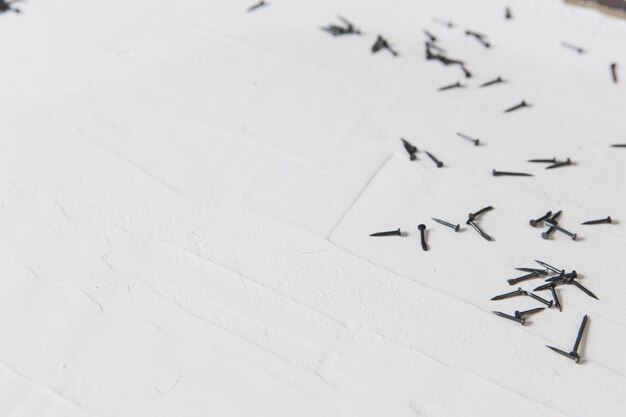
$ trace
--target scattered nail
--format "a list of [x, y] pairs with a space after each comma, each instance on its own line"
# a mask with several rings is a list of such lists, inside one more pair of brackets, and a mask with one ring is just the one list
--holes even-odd
[[478, 146], [480, 143], [479, 139], [470, 137], [470, 136], [464, 134], [459, 132], [455, 133], [460, 137], [474, 143], [475, 146]]
[[416, 155], [417, 151], [418, 153], [418, 148], [413, 145], [403, 138], [400, 138], [403, 143], [405, 150], [409, 153], [410, 157], [410, 160], [414, 160], [417, 158]]
[[537, 278], [541, 275], [537, 272], [533, 271], [525, 275], [515, 278], [509, 279], [507, 281], [510, 285], [514, 285], [520, 282], [530, 279], [535, 278]]
[[545, 168], [548, 169], [552, 169], [571, 165], [571, 161], [568, 157], [566, 161], [558, 162], [554, 163], [554, 164], [547, 167]]
[[468, 221], [467, 224], [473, 227], [482, 237], [488, 241], [491, 241], [492, 239], [493, 238], [486, 233], [477, 225], [472, 221]]
[[523, 317], [519, 317], [512, 316], [502, 312], [496, 311], [494, 311], [492, 312], [500, 317], [506, 318], [506, 319], [514, 321], [523, 325], [525, 324], [525, 318]]
[[257, 3], [251, 6], [246, 10], [249, 12], [251, 12], [267, 4], [265, 1], [262, 0]]
[[574, 285], [586, 294], [591, 297], [597, 299], [595, 300], [599, 300], [599, 298], [593, 293], [581, 284], [573, 279], [566, 281], [566, 283]]
[[456, 82], [456, 83], [442, 87], [439, 88], [438, 91], [443, 91], [458, 88], [464, 88], [466, 87], [459, 82]]
[[611, 224], [612, 222], [612, 220], [610, 216], [607, 217], [603, 219], [593, 220], [587, 221], [582, 223], [582, 225], [589, 225], [602, 224], [606, 223]]
[[562, 42], [562, 46], [567, 47], [565, 48], [571, 49], [581, 54], [585, 52], [583, 48], [570, 44], [566, 42]]
[[611, 146], [611, 147], [626, 148], [626, 144], [614, 144], [612, 145]]
[[532, 174], [515, 172], [510, 172], [498, 171], [494, 169], [493, 168], [492, 175], [495, 176], [519, 176], [530, 177], [534, 176]]
[[455, 232], [458, 232], [460, 228], [460, 225], [458, 224], [455, 225], [451, 223], [435, 218], [431, 218], [435, 221], [441, 224], [451, 228], [455, 230]]
[[556, 158], [554, 157], [551, 159], [534, 159], [528, 160], [528, 162], [535, 163], [556, 163]]
[[394, 56], [398, 56], [398, 53], [391, 47], [386, 39], [385, 39], [380, 35], [379, 34], [375, 43], [371, 48], [372, 52], [372, 53], [376, 53], [380, 50], [382, 49], [386, 49], [390, 51], [393, 55]]
[[428, 251], [428, 247], [425, 238], [425, 232], [426, 226], [423, 224], [417, 225], [420, 232], [421, 244], [422, 248], [424, 251]]
[[545, 346], [556, 352], [575, 361], [577, 363], [579, 362], [580, 358], [578, 355], [575, 355], [571, 353], [568, 353], [555, 347], [554, 347], [547, 345]]
[[560, 227], [556, 221], [550, 219], [545, 222], [551, 227], [572, 238], [572, 240], [576, 240], [577, 239], [577, 235], [576, 233], [572, 233]]
[[549, 288], [552, 295], [555, 306], [557, 307], [559, 311], [562, 311], [562, 307], [559, 299], [556, 292], [556, 285], [552, 284], [547, 288]]
[[374, 237], [391, 236], [402, 236], [402, 234], [400, 228], [399, 228], [396, 230], [390, 231], [378, 232], [368, 235]]
[[428, 37], [431, 42], [436, 42], [437, 40], [436, 36], [432, 34], [428, 31], [427, 30], [423, 30], [424, 34]]
[[[543, 261], [535, 260], [535, 262], [536, 262], [547, 269], [548, 269], [558, 274], [564, 274], [564, 270], [559, 270], [559, 269], [544, 262]], [[560, 213], [559, 211], [557, 214]]]
[[537, 219], [531, 219], [529, 222], [529, 223], [532, 227], [536, 227], [537, 226], [541, 223], [548, 219], [552, 214], [551, 210], [550, 212], [549, 210], [545, 215]]
[[528, 315], [536, 313], [546, 309], [543, 307], [538, 307], [540, 308], [536, 308], [523, 311], [515, 311], [515, 317], [517, 317], [521, 319]]
[[556, 352], [575, 361], [577, 363], [579, 362], [580, 356], [578, 351], [586, 325], [588, 321], [588, 317], [589, 316], [585, 315], [582, 320], [581, 324], [579, 328], [573, 350], [568, 353], [564, 351], [554, 347], [546, 345], [547, 347]]
[[480, 89], [481, 88], [497, 84], [506, 82], [499, 76], [496, 79], [486, 82], [480, 85]]
[[489, 211], [495, 209], [491, 206], [487, 206], [483, 208], [474, 213], [470, 213], [469, 215], [469, 219], [473, 221], [475, 218]]
[[548, 274], [548, 270], [544, 269], [530, 268], [521, 267], [519, 268], [514, 268], [517, 270], [525, 272], [535, 272], [541, 275], [546, 275]]
[[438, 168], [440, 168], [444, 166], [443, 162], [442, 162], [439, 160], [433, 155], [430, 152], [426, 151], [425, 152], [436, 164]]
[[515, 297], [516, 296], [525, 295], [525, 291], [520, 287], [516, 290], [511, 292], [498, 295], [495, 296], [490, 299], [494, 301]]
[[612, 77], [614, 83], [618, 83], [617, 70], [617, 63], [612, 63], [610, 66]]
[[469, 30], [465, 30], [465, 34], [473, 37], [478, 41], [486, 48], [490, 48], [490, 43], [485, 40], [486, 36], [486, 35], [473, 31]]
[[528, 107], [530, 106], [523, 100], [520, 103], [520, 104], [513, 106], [505, 110], [504, 113], [506, 113], [514, 111], [521, 108]]
[[451, 21], [444, 21], [440, 19], [435, 18], [433, 21], [440, 24], [445, 26], [449, 28], [454, 28], [455, 26], [453, 22]]
[[512, 19], [512, 15], [511, 10], [509, 7], [506, 7], [505, 12], [505, 19], [509, 20]]

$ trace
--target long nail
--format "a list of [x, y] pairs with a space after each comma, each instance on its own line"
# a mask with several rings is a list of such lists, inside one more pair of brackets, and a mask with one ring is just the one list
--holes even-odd
[[617, 70], [617, 63], [612, 63], [610, 66], [612, 77], [614, 83], [618, 83]]
[[548, 169], [553, 169], [566, 166], [570, 166], [572, 164], [570, 159], [568, 157], [566, 161], [558, 162], [554, 163], [554, 164], [547, 167], [545, 168]]
[[517, 176], [530, 177], [534, 176], [532, 174], [515, 172], [510, 172], [498, 171], [494, 169], [493, 168], [492, 175], [495, 176]]
[[424, 251], [428, 251], [428, 247], [426, 243], [425, 236], [425, 232], [426, 226], [423, 224], [417, 225], [420, 232], [421, 244], [422, 248]]
[[562, 307], [560, 303], [560, 301], [556, 292], [556, 285], [551, 285], [547, 288], [549, 288], [552, 295], [555, 306], [557, 307], [559, 311], [562, 311]]
[[545, 346], [556, 352], [575, 361], [577, 363], [579, 362], [580, 358], [578, 355], [575, 355], [571, 353], [568, 353], [564, 351], [554, 347], [547, 345]]
[[523, 318], [528, 315], [536, 313], [546, 309], [544, 307], [541, 307], [537, 308], [531, 309], [524, 311], [516, 311], [515, 313], [515, 317], [522, 318]]
[[532, 272], [520, 277], [509, 279], [507, 281], [510, 285], [514, 285], [520, 282], [534, 278], [538, 278], [540, 276], [539, 273], [535, 272]]
[[533, 227], [535, 227], [547, 219], [552, 215], [552, 211], [548, 211], [545, 215], [537, 219], [531, 219], [529, 222], [529, 224]]
[[611, 146], [611, 147], [626, 148], [626, 144], [614, 144], [612, 145]]
[[564, 270], [560, 270], [557, 268], [544, 262], [539, 260], [535, 260], [535, 262], [546, 268], [558, 274], [563, 274], [564, 272]]
[[491, 241], [492, 239], [493, 238], [486, 233], [477, 225], [472, 221], [468, 221], [467, 224], [471, 225], [482, 237], [488, 241]]
[[514, 111], [521, 108], [528, 107], [530, 106], [523, 100], [520, 103], [505, 110], [504, 113], [506, 113]]
[[573, 353], [574, 352], [578, 354], [578, 349], [585, 329], [588, 319], [588, 315], [585, 315], [582, 320], [576, 339], [573, 349]]
[[443, 91], [452, 89], [457, 88], [462, 88], [466, 87], [459, 82], [456, 82], [456, 83], [442, 87], [439, 88], [438, 91]]
[[535, 163], [556, 163], [556, 158], [554, 157], [550, 159], [534, 159], [528, 160], [528, 162]]
[[460, 225], [458, 224], [455, 225], [451, 223], [435, 218], [431, 218], [435, 221], [441, 224], [451, 228], [455, 230], [455, 232], [458, 232], [460, 228]]
[[475, 146], [478, 146], [480, 143], [479, 139], [470, 137], [470, 136], [464, 134], [459, 132], [455, 133], [460, 137], [474, 143]]
[[249, 12], [251, 12], [267, 4], [262, 0], [257, 3], [251, 6], [246, 10]]
[[519, 267], [521, 268], [514, 268], [517, 270], [525, 272], [535, 272], [541, 275], [547, 275], [548, 273], [548, 271], [543, 269], [531, 268]]
[[525, 324], [525, 318], [523, 317], [520, 318], [509, 315], [508, 314], [497, 311], [494, 311], [492, 312], [500, 317], [506, 318], [506, 319], [514, 321], [523, 325]]
[[582, 225], [589, 225], [602, 224], [606, 223], [611, 224], [612, 222], [612, 220], [610, 216], [609, 216], [606, 218], [597, 220], [593, 220], [587, 221], [582, 223]]
[[484, 83], [479, 86], [481, 88], [497, 84], [507, 82], [504, 80], [499, 76], [495, 79]]
[[574, 285], [585, 293], [589, 296], [598, 300], [599, 300], [597, 296], [581, 284], [578, 282], [574, 280], [571, 280], [571, 281], [567, 283], [572, 283], [570, 284]]
[[426, 151], [425, 152], [430, 158], [432, 160], [436, 163], [437, 167], [439, 168], [443, 167], [444, 164], [433, 155], [430, 152]]
[[527, 291], [523, 291], [524, 294], [546, 305], [547, 305], [549, 309], [552, 306], [553, 302], [552, 300], [549, 301], [542, 298], [532, 293]]
[[577, 239], [577, 235], [576, 233], [572, 233], [566, 230], [559, 226], [557, 222], [552, 220], [546, 220], [546, 223], [551, 227], [572, 238], [572, 240], [576, 240]]
[[570, 44], [566, 42], [562, 42], [562, 46], [573, 50], [581, 54], [585, 52], [583, 48]]
[[399, 228], [396, 230], [390, 231], [378, 232], [368, 235], [374, 237], [393, 236], [402, 236], [400, 228]]
[[524, 289], [523, 291], [521, 287], [516, 290], [511, 292], [498, 295], [495, 296], [490, 300], [495, 301], [500, 300], [517, 296], [524, 295], [525, 295]]

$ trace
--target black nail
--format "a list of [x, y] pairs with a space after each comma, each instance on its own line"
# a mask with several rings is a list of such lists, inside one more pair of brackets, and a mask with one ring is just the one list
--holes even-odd
[[537, 219], [531, 219], [529, 222], [529, 224], [533, 227], [535, 227], [547, 219], [552, 215], [552, 211], [548, 211], [545, 215]]
[[266, 2], [262, 0], [257, 3], [251, 6], [246, 10], [249, 12], [251, 12], [267, 4], [268, 3], [264, 3]]
[[548, 273], [548, 271], [544, 269], [530, 268], [521, 267], [519, 268], [514, 268], [517, 270], [525, 272], [535, 272], [541, 275], [547, 275]]
[[466, 68], [464, 64], [462, 64], [461, 67], [462, 71], [463, 71], [466, 78], [470, 78], [472, 77], [472, 73]]
[[582, 320], [576, 339], [573, 349], [573, 352], [578, 353], [579, 346], [586, 326], [588, 319], [588, 315], [585, 315]]
[[498, 171], [495, 169], [493, 169], [492, 174], [494, 176], [517, 176], [530, 177], [534, 176], [532, 174], [516, 172], [510, 172]]
[[534, 261], [547, 269], [548, 269], [558, 274], [564, 274], [564, 270], [560, 270], [557, 268], [544, 262], [539, 260], [536, 260]]
[[400, 138], [403, 143], [405, 150], [409, 153], [410, 157], [411, 160], [415, 160], [417, 158], [415, 154], [418, 152], [418, 148], [413, 145], [403, 138]]
[[436, 157], [429, 152], [427, 151], [424, 152], [433, 160], [436, 164], [438, 168], [440, 168], [444, 166], [443, 162], [439, 161]]
[[432, 20], [435, 22], [441, 24], [449, 28], [454, 28], [455, 26], [453, 22], [451, 21], [444, 21], [436, 18]]
[[527, 291], [523, 291], [524, 294], [546, 305], [547, 305], [549, 309], [552, 306], [553, 302], [552, 300], [549, 301], [542, 298], [532, 293]]
[[514, 285], [520, 282], [530, 279], [535, 278], [537, 278], [541, 275], [537, 272], [533, 271], [525, 275], [515, 278], [509, 279], [507, 281], [510, 285]]
[[473, 31], [469, 30], [466, 30], [465, 33], [466, 35], [474, 37], [474, 38], [487, 48], [491, 47], [490, 43], [485, 40], [486, 36], [486, 35]]
[[[434, 43], [430, 41], [427, 41], [425, 44], [427, 48], [431, 48], [436, 50], [440, 53], [444, 54], [446, 53], [445, 49], [442, 48]], [[426, 59], [432, 59], [433, 57], [429, 58]]]
[[606, 223], [611, 224], [612, 222], [612, 220], [610, 216], [607, 217], [607, 218], [596, 220], [587, 221], [582, 223], [582, 225], [589, 225], [602, 224]]
[[575, 361], [577, 363], [579, 362], [580, 358], [577, 354], [568, 353], [564, 351], [554, 347], [547, 345], [545, 346], [556, 352]]
[[551, 227], [572, 238], [572, 240], [576, 240], [577, 239], [577, 235], [576, 233], [572, 233], [560, 227], [556, 221], [550, 219], [545, 222]]
[[575, 46], [566, 42], [562, 42], [562, 46], [573, 50], [581, 54], [585, 52], [583, 48], [581, 47]]
[[460, 228], [460, 225], [458, 224], [455, 225], [451, 223], [435, 218], [431, 218], [435, 221], [441, 224], [451, 228], [455, 230], [455, 232], [458, 232]]
[[524, 295], [525, 295], [525, 292], [520, 286], [517, 290], [510, 292], [494, 296], [491, 300], [494, 301], [510, 298], [517, 296]]
[[479, 86], [481, 88], [497, 84], [507, 82], [504, 80], [499, 76], [495, 79], [484, 83]]
[[378, 35], [377, 39], [374, 45], [371, 47], [372, 53], [376, 53], [380, 50], [382, 49], [386, 49], [391, 52], [393, 56], [397, 56], [398, 54], [389, 44], [387, 40], [385, 39], [380, 35]]
[[520, 103], [505, 110], [504, 113], [506, 113], [511, 112], [524, 107], [529, 107], [529, 106], [523, 99]]
[[473, 221], [477, 217], [489, 211], [494, 209], [495, 208], [491, 206], [487, 206], [483, 208], [474, 213], [470, 213], [468, 217], [468, 222], [471, 221]]
[[390, 231], [378, 232], [368, 235], [374, 237], [393, 236], [402, 236], [402, 234], [400, 228], [399, 228], [396, 230]]
[[559, 281], [562, 279], [567, 279], [565, 280], [576, 278], [578, 277], [577, 272], [574, 270], [570, 273], [565, 274], [563, 270], [558, 276], [551, 277], [546, 279], [545, 281], [548, 282], [552, 282]]
[[492, 239], [493, 238], [486, 233], [477, 225], [472, 221], [468, 221], [467, 224], [472, 226], [482, 237], [488, 241], [491, 241]]
[[427, 30], [423, 30], [424, 34], [428, 37], [431, 42], [436, 42], [437, 40], [437, 38], [432, 34], [428, 31]]
[[559, 311], [562, 311], [562, 307], [559, 299], [556, 292], [556, 285], [552, 285], [552, 284], [547, 288], [549, 288], [552, 295], [555, 306], [557, 307]]
[[420, 232], [421, 244], [422, 248], [424, 251], [428, 251], [428, 247], [426, 243], [425, 236], [425, 232], [426, 226], [423, 224], [417, 225]]
[[459, 82], [456, 82], [456, 83], [442, 87], [439, 88], [438, 91], [443, 91], [452, 89], [457, 88], [462, 88], [466, 87]]
[[540, 308], [536, 308], [523, 311], [515, 311], [515, 317], [522, 318], [523, 318], [528, 315], [536, 313], [546, 309], [543, 307], [538, 307]]
[[475, 146], [478, 146], [480, 143], [479, 139], [470, 137], [470, 136], [464, 134], [459, 132], [455, 133], [460, 137], [474, 143]]
[[500, 317], [501, 317], [514, 321], [523, 325], [525, 324], [525, 318], [523, 317], [520, 318], [509, 315], [508, 314], [497, 311], [494, 311], [492, 312]]
[[542, 232], [542, 235], [541, 235], [543, 239], [548, 240], [550, 239], [551, 234], [553, 234], [556, 229], [553, 227], [549, 227], [546, 231]]
[[554, 157], [551, 159], [534, 159], [528, 160], [528, 162], [535, 163], [556, 163], [556, 158]]
[[571, 165], [571, 161], [568, 157], [566, 161], [558, 162], [554, 163], [554, 164], [547, 167], [545, 168], [548, 169], [552, 169], [561, 167], [565, 166], [569, 166]]
[[610, 66], [612, 77], [614, 83], [618, 83], [617, 70], [617, 63], [612, 63]]
[[562, 211], [560, 210], [555, 213], [554, 213], [550, 219], [550, 220], [555, 221], [557, 221], [560, 216], [562, 213]]
[[595, 300], [599, 300], [599, 298], [593, 293], [581, 284], [576, 281], [572, 279], [568, 282], [565, 283], [571, 284], [575, 286], [581, 290], [586, 294], [591, 297], [597, 299]]
[[505, 12], [505, 19], [509, 20], [512, 19], [512, 15], [511, 11], [509, 7], [506, 7]]
[[626, 148], [626, 144], [614, 144], [612, 145], [611, 146], [611, 147]]

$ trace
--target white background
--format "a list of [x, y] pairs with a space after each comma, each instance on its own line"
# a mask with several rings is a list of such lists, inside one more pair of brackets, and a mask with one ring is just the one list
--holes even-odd
[[[19, 4], [22, 14], [0, 14], [0, 416], [624, 416], [626, 405], [626, 151], [608, 145], [626, 141], [626, 21], [549, 0], [418, 1], [280, 0], [249, 14], [246, 1], [79, 0], [34, 0]], [[513, 267], [532, 266], [535, 258], [579, 272], [583, 284], [599, 296], [598, 302], [571, 286], [560, 290], [564, 312], [551, 309], [533, 316], [524, 328], [490, 313], [541, 306], [527, 297], [492, 303], [491, 296], [511, 290], [505, 280], [519, 275]], [[450, 56], [465, 60], [475, 77], [465, 80], [458, 68], [424, 60], [424, 28], [437, 35]], [[463, 223], [468, 213], [487, 205], [496, 207], [479, 224], [496, 239], [489, 243], [468, 228], [458, 234], [429, 220], [432, 216]], [[580, 234], [577, 243], [558, 233], [546, 242], [527, 220], [561, 208], [561, 225]], [[547, 344], [570, 350], [583, 314], [591, 316], [579, 366], [546, 348]], [[365, 35], [333, 38], [318, 28], [335, 21], [338, 14], [352, 20]], [[435, 154], [447, 164], [440, 170], [422, 153], [411, 163], [402, 147], [400, 136]], [[547, 171], [527, 158], [570, 157], [576, 165]], [[369, 52], [379, 32], [401, 53]], [[368, 233], [400, 227], [409, 233], [405, 238], [369, 238]], [[490, 50], [463, 34], [466, 28], [489, 34]], [[532, 172], [533, 178], [491, 177], [493, 169]], [[429, 253], [419, 249], [418, 223], [429, 226]], [[618, 224], [582, 227], [579, 223], [611, 214]], [[459, 131], [481, 138], [485, 146], [476, 147], [454, 135]], [[499, 75], [510, 82], [479, 90], [478, 85]], [[502, 111], [524, 99], [533, 106], [507, 115]], [[609, 63], [619, 62], [621, 84], [611, 82]], [[439, 93], [437, 88], [460, 80], [468, 87]], [[563, 40], [586, 48], [582, 56], [561, 46]], [[449, 30], [432, 19], [453, 20], [458, 26]], [[512, 7], [514, 20], [503, 19], [506, 4]]]

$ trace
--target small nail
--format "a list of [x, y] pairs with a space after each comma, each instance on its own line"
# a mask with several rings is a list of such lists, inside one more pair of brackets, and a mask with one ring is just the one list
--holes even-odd
[[549, 288], [552, 295], [555, 306], [557, 307], [559, 311], [562, 311], [562, 307], [559, 299], [556, 292], [556, 285], [551, 285], [547, 288]]
[[470, 213], [468, 217], [468, 222], [471, 221], [472, 221], [477, 217], [489, 211], [494, 209], [495, 208], [491, 206], [487, 206], [483, 208], [474, 213]]
[[581, 284], [578, 282], [572, 279], [573, 280], [569, 280], [569, 282], [565, 282], [575, 286], [589, 296], [596, 299], [597, 300], [599, 300], [599, 298], [593, 293]]
[[468, 224], [474, 228], [482, 237], [488, 241], [489, 241], [493, 240], [491, 236], [490, 236], [486, 233], [477, 225], [472, 221], [468, 221], [467, 224]]
[[525, 275], [516, 278], [508, 279], [507, 281], [510, 285], [514, 285], [520, 282], [534, 278], [536, 278], [540, 276], [540, 274], [536, 272], [533, 271]]
[[611, 147], [626, 148], [626, 144], [614, 144], [612, 145], [611, 146]]
[[581, 224], [583, 225], [587, 225], [604, 224], [606, 223], [611, 224], [612, 222], [612, 220], [610, 216], [607, 217], [603, 219], [586, 221]]
[[571, 165], [571, 161], [568, 157], [566, 161], [558, 162], [554, 163], [554, 164], [547, 167], [545, 168], [548, 169], [552, 169]]
[[579, 330], [577, 334], [576, 340], [572, 351], [578, 354], [578, 351], [581, 340], [586, 326], [588, 321], [588, 315], [585, 315], [582, 320]]
[[529, 268], [519, 267], [521, 268], [514, 268], [517, 270], [525, 272], [535, 272], [541, 275], [547, 275], [548, 273], [548, 271], [543, 269]]
[[264, 3], [266, 2], [262, 0], [257, 3], [251, 6], [246, 10], [249, 12], [251, 12], [267, 4], [268, 3]]
[[531, 309], [524, 311], [515, 311], [515, 317], [522, 318], [523, 318], [528, 315], [536, 313], [546, 309], [544, 307], [540, 307], [538, 308]]
[[459, 132], [455, 133], [460, 137], [474, 143], [475, 146], [478, 146], [480, 143], [479, 139], [470, 137], [470, 136], [464, 134]]
[[451, 228], [455, 230], [455, 232], [458, 232], [460, 228], [460, 226], [459, 224], [455, 224], [457, 225], [435, 218], [431, 218], [435, 221], [441, 224]]
[[614, 83], [618, 83], [617, 68], [617, 63], [612, 63], [610, 66], [612, 78]]
[[427, 151], [424, 152], [435, 162], [437, 167], [439, 168], [443, 167], [444, 164], [434, 156], [434, 155]]
[[536, 260], [534, 261], [547, 269], [548, 269], [558, 274], [564, 274], [564, 270], [560, 270], [557, 268], [544, 262], [539, 260]]
[[556, 163], [556, 158], [554, 157], [550, 159], [534, 159], [528, 160], [528, 162], [535, 163]]
[[530, 106], [523, 100], [520, 103], [505, 110], [504, 113], [506, 113], [514, 111], [521, 108], [528, 107]]
[[516, 172], [510, 172], [498, 171], [495, 169], [493, 169], [492, 174], [494, 176], [517, 176], [530, 177], [534, 176], [532, 174]]
[[547, 219], [552, 215], [552, 211], [548, 211], [545, 215], [537, 219], [533, 219], [529, 221], [529, 224], [533, 227], [535, 227]]
[[493, 311], [493, 313], [500, 317], [502, 317], [512, 321], [514, 321], [523, 325], [525, 324], [525, 318], [523, 317], [520, 318], [509, 315], [508, 314], [497, 311]]
[[581, 54], [585, 52], [583, 48], [581, 47], [575, 46], [566, 42], [562, 42], [562, 46], [567, 47], [565, 48], [571, 49]]
[[507, 82], [504, 80], [499, 76], [495, 79], [484, 83], [479, 86], [481, 88], [497, 84]]
[[577, 363], [579, 362], [580, 358], [577, 354], [569, 353], [566, 352], [557, 348], [547, 345], [545, 346], [556, 352], [575, 361]]
[[413, 145], [403, 138], [400, 138], [403, 143], [405, 149], [410, 156], [411, 161], [416, 159], [416, 153], [418, 152], [418, 148]]
[[559, 226], [557, 222], [550, 219], [545, 222], [551, 227], [572, 238], [572, 240], [576, 240], [577, 239], [577, 235], [576, 233], [572, 233], [566, 230]]
[[490, 299], [494, 301], [515, 297], [516, 296], [525, 295], [525, 291], [520, 287], [518, 287], [518, 289], [514, 291], [498, 295], [495, 296]]
[[439, 88], [438, 91], [443, 91], [458, 88], [464, 88], [466, 87], [459, 82], [456, 82], [456, 83], [442, 87]]
[[400, 228], [399, 228], [396, 230], [390, 231], [378, 232], [368, 235], [374, 237], [393, 236], [402, 236], [402, 234]]
[[509, 20], [512, 19], [512, 13], [509, 7], [506, 7], [505, 12], [505, 19]]
[[421, 244], [422, 248], [424, 251], [428, 251], [428, 247], [425, 238], [425, 232], [426, 226], [423, 224], [417, 225], [420, 232]]

